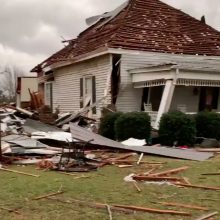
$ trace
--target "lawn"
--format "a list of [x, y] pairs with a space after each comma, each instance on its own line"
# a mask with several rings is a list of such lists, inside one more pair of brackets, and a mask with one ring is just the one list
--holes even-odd
[[[128, 214], [112, 211], [113, 219], [118, 220], [144, 220], [148, 219], [167, 220], [179, 220], [192, 219], [208, 212], [176, 207], [168, 207], [156, 203], [159, 201], [181, 203], [207, 207], [211, 210], [207, 213], [214, 211], [220, 211], [220, 191], [216, 191], [200, 189], [182, 188], [164, 185], [160, 186], [151, 184], [137, 183], [142, 190], [139, 194], [132, 183], [127, 183], [122, 179], [127, 175], [133, 173], [139, 173], [151, 169], [146, 165], [142, 165], [129, 168], [119, 168], [112, 165], [101, 168], [97, 171], [84, 174], [80, 173], [76, 176], [88, 176], [88, 178], [77, 178], [58, 173], [57, 172], [36, 170], [34, 166], [19, 167], [17, 166], [9, 166], [8, 168], [40, 175], [38, 178], [0, 171], [1, 178], [0, 181], [0, 207], [5, 207], [18, 210], [23, 215], [19, 215], [0, 209], [0, 219], [3, 220], [60, 220], [67, 220], [71, 219], [76, 220], [109, 220], [107, 209], [97, 209], [91, 208], [86, 205], [75, 203], [70, 204], [62, 203], [48, 199], [32, 200], [35, 197], [50, 193], [55, 192], [62, 186], [63, 193], [55, 197], [65, 201], [70, 201], [76, 199], [92, 202], [98, 202], [108, 204], [119, 204], [140, 206], [163, 209], [169, 209], [181, 211], [186, 211], [192, 213], [191, 217], [168, 215], [153, 214], [138, 212], [135, 214]], [[170, 159], [159, 157], [145, 156], [143, 160], [148, 161], [154, 161], [167, 162], [160, 170], [166, 170], [170, 168], [175, 168], [183, 166], [190, 166], [190, 169], [178, 175], [188, 177], [192, 184], [211, 186], [220, 186], [220, 176], [202, 176], [201, 173], [214, 172], [220, 172], [220, 157], [216, 157], [210, 160], [203, 162], [197, 162], [191, 161]], [[220, 219], [219, 213], [214, 219]]]

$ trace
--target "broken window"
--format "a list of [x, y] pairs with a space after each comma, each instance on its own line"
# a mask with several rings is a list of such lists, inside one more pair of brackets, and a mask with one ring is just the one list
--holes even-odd
[[45, 85], [45, 105], [49, 106], [52, 110], [53, 104], [53, 93], [52, 95], [53, 91], [53, 83], [51, 82], [46, 82]]
[[[86, 76], [80, 79], [80, 108], [83, 108], [91, 105], [96, 102], [96, 81], [95, 76]], [[93, 114], [96, 114], [96, 107], [94, 107], [92, 111]]]

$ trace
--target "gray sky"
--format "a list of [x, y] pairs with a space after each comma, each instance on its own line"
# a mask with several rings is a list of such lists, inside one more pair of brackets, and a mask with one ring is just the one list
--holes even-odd
[[[62, 38], [69, 39], [76, 37], [82, 30], [86, 28], [85, 19], [88, 17], [112, 10], [123, 2], [125, 0], [0, 0], [0, 62], [1, 60], [0, 66], [7, 64], [14, 64], [27, 71], [28, 71], [37, 64], [62, 47], [61, 42]], [[199, 19], [204, 15], [206, 16], [206, 22], [220, 31], [220, 0], [198, 0], [194, 1], [190, 0], [162, 0], [165, 2]]]

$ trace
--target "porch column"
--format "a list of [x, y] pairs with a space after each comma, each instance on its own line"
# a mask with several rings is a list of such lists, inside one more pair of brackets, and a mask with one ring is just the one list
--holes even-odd
[[174, 83], [173, 85], [173, 80], [167, 80], [165, 86], [162, 97], [160, 104], [159, 109], [156, 120], [154, 127], [156, 129], [160, 128], [159, 127], [159, 124], [161, 117], [164, 113], [168, 112], [170, 107], [174, 91], [175, 87]]

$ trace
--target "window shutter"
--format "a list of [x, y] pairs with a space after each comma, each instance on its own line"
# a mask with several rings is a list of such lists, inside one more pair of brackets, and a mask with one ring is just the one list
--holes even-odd
[[213, 93], [212, 108], [214, 109], [218, 109], [218, 105], [219, 93], [219, 88], [218, 87], [214, 87], [213, 89]]
[[[96, 101], [96, 79], [94, 75], [92, 78], [92, 103], [95, 103]], [[96, 114], [96, 108], [95, 106], [92, 110], [93, 114]]]
[[83, 78], [80, 78], [80, 108], [81, 108], [85, 107], [83, 105]]

